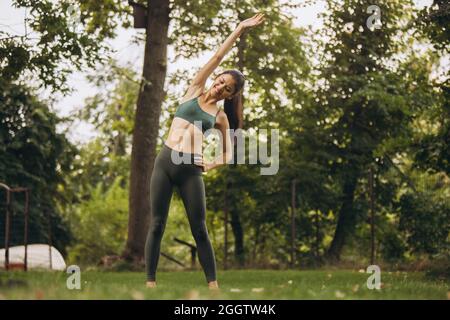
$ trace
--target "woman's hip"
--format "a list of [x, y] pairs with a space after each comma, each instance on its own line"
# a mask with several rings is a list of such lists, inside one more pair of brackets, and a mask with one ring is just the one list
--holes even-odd
[[155, 168], [160, 167], [164, 168], [173, 180], [180, 180], [180, 178], [191, 175], [198, 175], [202, 176], [202, 168], [194, 163], [201, 155], [194, 153], [188, 153], [180, 151], [175, 150], [171, 148], [164, 143], [162, 147], [155, 160]]

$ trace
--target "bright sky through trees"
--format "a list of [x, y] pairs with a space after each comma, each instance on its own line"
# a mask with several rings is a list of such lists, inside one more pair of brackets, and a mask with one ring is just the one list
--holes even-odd
[[[59, 116], [68, 116], [74, 109], [82, 107], [84, 103], [84, 99], [95, 94], [97, 89], [87, 82], [84, 72], [74, 72], [69, 78], [69, 86], [73, 88], [73, 92], [65, 97], [59, 96], [54, 106]], [[116, 38], [110, 42], [111, 46], [115, 51], [112, 57], [124, 65], [128, 62], [133, 62], [134, 69], [140, 73], [144, 50], [142, 45], [133, 44], [131, 41], [136, 33], [144, 33], [143, 29], [125, 29], [121, 28], [118, 32]], [[2, 0], [0, 3], [0, 29], [12, 35], [23, 35], [25, 32], [24, 24], [25, 10], [12, 8], [12, 0]], [[323, 0], [317, 0], [315, 4], [307, 6], [295, 12], [296, 18], [294, 22], [296, 26], [306, 26], [310, 25], [315, 29], [321, 27], [321, 20], [316, 16], [325, 10], [325, 5]], [[69, 137], [72, 142], [84, 142], [95, 136], [95, 132], [92, 126], [86, 123], [79, 122], [74, 124], [69, 132]], [[178, 69], [188, 70], [191, 68], [196, 68], [200, 65], [204, 64], [211, 55], [213, 51], [206, 52], [199, 57], [186, 60], [181, 58], [177, 63], [168, 65], [168, 75]], [[419, 9], [431, 4], [433, 0], [413, 0]], [[169, 58], [175, 56], [170, 47], [168, 52]], [[41, 92], [42, 97], [47, 98], [49, 94], [47, 91]]]

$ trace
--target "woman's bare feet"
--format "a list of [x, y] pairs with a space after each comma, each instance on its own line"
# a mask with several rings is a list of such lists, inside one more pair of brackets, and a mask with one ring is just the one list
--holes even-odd
[[149, 288], [155, 288], [156, 286], [156, 281], [147, 281], [146, 286]]
[[212, 282], [208, 282], [208, 285], [209, 289], [215, 290], [219, 290], [218, 283], [217, 281], [210, 281]]

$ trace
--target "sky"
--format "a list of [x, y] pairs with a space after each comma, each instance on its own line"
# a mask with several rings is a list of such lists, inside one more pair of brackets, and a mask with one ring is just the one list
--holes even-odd
[[[69, 86], [73, 88], [73, 92], [66, 96], [57, 95], [55, 104], [52, 109], [60, 116], [66, 116], [76, 109], [82, 108], [84, 104], [84, 99], [95, 94], [97, 89], [90, 84], [85, 77], [87, 73], [81, 72], [74, 72], [68, 79]], [[142, 67], [144, 49], [142, 45], [138, 45], [131, 43], [133, 36], [139, 33], [143, 33], [144, 29], [126, 29], [120, 28], [117, 32], [117, 37], [109, 42], [110, 46], [116, 52], [111, 56], [115, 59], [122, 65], [132, 62], [139, 73]], [[24, 25], [25, 9], [19, 9], [12, 7], [12, 0], [0, 0], [0, 30], [7, 32], [13, 35], [23, 35], [25, 32]], [[322, 22], [317, 15], [325, 10], [325, 1], [319, 0], [313, 5], [309, 5], [296, 10], [292, 13], [295, 15], [294, 25], [306, 27], [310, 25], [315, 29], [319, 28]], [[89, 123], [78, 121], [69, 128], [68, 137], [70, 141], [77, 144], [86, 142], [93, 138], [96, 134], [94, 129]], [[196, 67], [207, 62], [213, 53], [213, 51], [206, 52], [197, 58], [188, 60], [182, 59], [176, 63], [168, 65], [168, 74], [178, 69], [183, 69], [187, 70], [192, 67]], [[416, 6], [421, 7], [427, 6], [431, 4], [433, 0], [414, 0]], [[43, 90], [40, 95], [44, 98], [49, 98], [49, 92]], [[169, 49], [168, 53], [169, 57], [173, 57], [174, 53]]]

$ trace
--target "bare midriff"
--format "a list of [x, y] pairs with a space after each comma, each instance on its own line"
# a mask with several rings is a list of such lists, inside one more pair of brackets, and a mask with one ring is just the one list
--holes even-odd
[[177, 151], [188, 153], [203, 154], [203, 134], [200, 129], [190, 122], [184, 119], [177, 117], [175, 117], [172, 122], [165, 144], [169, 147]]
[[[196, 126], [192, 123], [182, 118], [178, 117], [174, 117], [169, 130], [168, 136], [164, 143], [169, 147], [179, 152], [192, 153], [203, 155], [203, 140], [204, 136], [202, 131]], [[202, 106], [201, 109], [210, 114], [214, 111], [205, 110]], [[183, 103], [194, 97], [187, 99], [183, 99]]]

